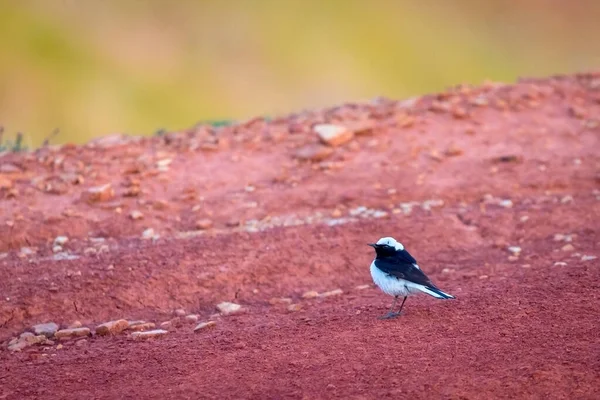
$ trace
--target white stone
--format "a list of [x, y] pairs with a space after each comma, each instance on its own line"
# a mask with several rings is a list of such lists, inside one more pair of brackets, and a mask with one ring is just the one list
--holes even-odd
[[69, 239], [68, 238], [67, 236], [57, 236], [54, 240], [54, 245], [63, 246], [67, 243]]
[[193, 331], [196, 332], [207, 329], [207, 328], [211, 328], [217, 325], [215, 321], [208, 321], [206, 322], [202, 322], [197, 325], [194, 329]]
[[519, 255], [521, 252], [522, 251], [521, 247], [517, 246], [509, 246], [508, 249], [508, 251], [515, 255]]
[[233, 303], [229, 302], [223, 302], [221, 303], [220, 303], [216, 306], [220, 313], [224, 315], [228, 315], [236, 313], [240, 311], [242, 307], [238, 304]]
[[329, 124], [318, 124], [313, 127], [314, 132], [316, 133], [321, 141], [326, 144], [334, 147], [348, 142], [352, 140], [354, 136], [354, 133], [346, 127], [337, 125]]
[[168, 331], [161, 329], [155, 329], [157, 330], [145, 331], [141, 331], [133, 332], [130, 336], [135, 340], [141, 340], [145, 339], [154, 338], [166, 335]]

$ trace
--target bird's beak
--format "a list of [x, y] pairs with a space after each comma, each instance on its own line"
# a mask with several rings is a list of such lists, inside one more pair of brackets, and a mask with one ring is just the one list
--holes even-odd
[[368, 243], [368, 245], [374, 248], [378, 247], [377, 246], [377, 244], [372, 243]]

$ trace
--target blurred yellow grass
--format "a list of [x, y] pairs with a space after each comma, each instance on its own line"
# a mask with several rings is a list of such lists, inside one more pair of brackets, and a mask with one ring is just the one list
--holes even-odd
[[600, 65], [600, 27], [595, 18], [600, 13], [600, 2], [516, 1], [507, 0], [479, 1], [365, 1], [267, 0], [210, 2], [206, 1], [126, 0], [83, 1], [67, 0], [0, 0], [0, 122], [9, 133], [24, 132], [28, 146], [37, 146], [57, 127], [61, 132], [53, 143], [80, 142], [111, 133], [150, 134], [159, 128], [180, 129], [205, 119], [242, 119], [257, 115], [271, 115], [382, 95], [399, 98], [434, 91], [462, 82], [478, 83], [485, 79], [511, 81], [520, 76], [544, 75], [594, 69]]

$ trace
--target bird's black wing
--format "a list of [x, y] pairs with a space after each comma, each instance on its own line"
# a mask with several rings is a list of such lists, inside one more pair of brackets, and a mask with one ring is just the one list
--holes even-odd
[[[389, 275], [415, 283], [429, 287], [429, 286], [433, 286], [429, 278], [418, 268], [414, 266], [415, 262], [407, 262], [407, 258], [397, 256], [395, 257], [391, 257], [377, 258], [375, 261], [375, 266]], [[409, 258], [415, 261], [407, 252]]]
[[404, 250], [397, 250], [395, 253], [395, 258], [404, 262], [412, 264], [417, 264], [417, 262], [407, 250], [403, 249]]

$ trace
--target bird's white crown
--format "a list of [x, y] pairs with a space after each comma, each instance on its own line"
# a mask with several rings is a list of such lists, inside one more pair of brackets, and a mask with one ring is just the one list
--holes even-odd
[[380, 238], [377, 242], [378, 245], [387, 245], [393, 247], [397, 250], [399, 251], [404, 250], [404, 246], [399, 242], [397, 242], [394, 238], [390, 237], [382, 237], [384, 238]]

